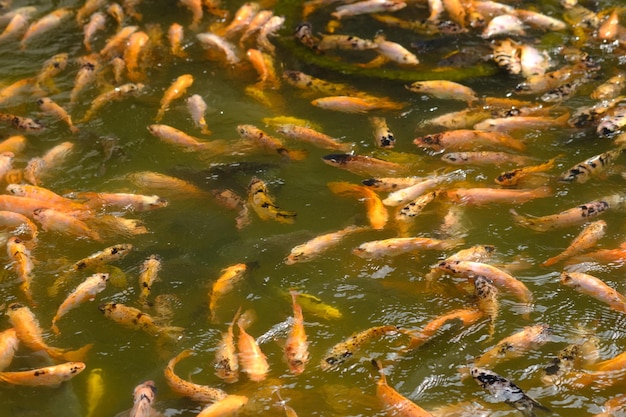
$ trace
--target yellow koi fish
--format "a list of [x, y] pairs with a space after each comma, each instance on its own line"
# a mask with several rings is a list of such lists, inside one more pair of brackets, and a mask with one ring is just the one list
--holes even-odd
[[489, 318], [489, 332], [490, 336], [493, 336], [495, 329], [495, 321], [498, 315], [499, 311], [498, 289], [489, 278], [482, 276], [477, 276], [474, 280], [475, 294], [478, 300], [479, 309]]
[[223, 399], [219, 400], [203, 409], [196, 415], [199, 417], [212, 417], [235, 416], [245, 407], [248, 402], [248, 397], [239, 395], [229, 395]]
[[557, 158], [563, 155], [559, 155], [542, 164], [514, 169], [513, 170], [504, 172], [498, 176], [495, 180], [496, 183], [503, 186], [515, 186], [522, 180], [530, 174], [541, 172], [544, 172], [553, 168]]
[[190, 74], [183, 74], [176, 79], [165, 91], [162, 99], [161, 100], [160, 107], [157, 114], [155, 118], [155, 122], [158, 123], [161, 121], [165, 113], [169, 108], [170, 103], [174, 100], [183, 96], [189, 87], [193, 84], [194, 80], [193, 76]]
[[84, 362], [67, 362], [57, 365], [24, 371], [10, 372], [0, 372], [0, 381], [13, 385], [28, 386], [44, 386], [55, 387], [66, 381], [71, 379], [82, 372], [85, 368]]
[[11, 363], [19, 346], [19, 340], [16, 333], [15, 328], [10, 328], [0, 332], [0, 371], [2, 371], [8, 367]]
[[131, 96], [135, 96], [145, 88], [144, 84], [138, 83], [126, 83], [128, 84], [121, 85], [101, 94], [91, 101], [91, 106], [82, 118], [81, 123], [84, 123], [92, 119], [101, 108], [112, 101], [118, 101]]
[[138, 309], [118, 303], [110, 302], [99, 305], [98, 309], [109, 319], [125, 327], [135, 330], [141, 330], [152, 336], [169, 338], [174, 340], [179, 339], [181, 334], [184, 329], [180, 327], [168, 326], [162, 326], [157, 323], [154, 318]]
[[283, 223], [290, 224], [294, 222], [297, 215], [297, 212], [283, 210], [274, 204], [272, 198], [269, 196], [267, 187], [264, 181], [254, 177], [248, 185], [248, 193], [247, 202], [262, 220], [274, 220]]
[[12, 262], [12, 266], [21, 282], [20, 287], [29, 303], [34, 304], [32, 296], [31, 285], [34, 276], [32, 275], [34, 267], [32, 256], [30, 251], [26, 246], [23, 240], [15, 236], [11, 236], [7, 242], [7, 253]]
[[432, 337], [447, 323], [454, 320], [460, 320], [464, 326], [468, 326], [474, 323], [484, 316], [482, 310], [472, 309], [458, 309], [439, 316], [429, 322], [419, 331], [403, 331], [401, 332], [408, 335], [412, 338], [409, 344], [409, 349], [414, 349], [420, 346], [426, 342]]
[[139, 301], [141, 305], [150, 305], [147, 300], [151, 293], [153, 283], [158, 280], [158, 274], [162, 266], [160, 256], [152, 254], [142, 264], [139, 275], [138, 280], [140, 290]]
[[587, 225], [563, 252], [547, 260], [540, 265], [543, 266], [550, 266], [563, 260], [569, 258], [596, 245], [597, 241], [603, 237], [607, 229], [607, 223], [603, 220], [598, 220]]
[[234, 286], [243, 279], [247, 270], [247, 265], [243, 263], [239, 263], [223, 269], [219, 278], [214, 282], [210, 293], [209, 308], [212, 323], [217, 323], [217, 309], [218, 301], [229, 292], [233, 290]]

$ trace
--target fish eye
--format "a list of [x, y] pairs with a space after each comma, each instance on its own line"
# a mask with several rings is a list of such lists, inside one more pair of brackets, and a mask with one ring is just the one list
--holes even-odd
[[42, 105], [44, 102], [44, 100], [40, 98], [41, 99], [39, 99], [35, 102], [39, 105]]

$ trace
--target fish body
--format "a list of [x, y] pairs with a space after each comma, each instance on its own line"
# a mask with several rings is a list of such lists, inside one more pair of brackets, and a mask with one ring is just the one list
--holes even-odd
[[175, 374], [174, 369], [176, 365], [181, 360], [195, 354], [190, 350], [184, 350], [169, 361], [165, 369], [164, 374], [168, 386], [177, 394], [184, 397], [187, 397], [194, 401], [205, 404], [213, 403], [221, 400], [227, 397], [227, 393], [220, 389], [204, 385], [200, 385], [184, 380]]
[[232, 290], [236, 284], [242, 281], [247, 270], [247, 265], [243, 263], [239, 263], [223, 269], [219, 278], [214, 282], [210, 293], [209, 308], [211, 316], [211, 322], [216, 323], [217, 321], [217, 306], [220, 299]]
[[502, 14], [491, 19], [483, 31], [481, 35], [482, 38], [487, 39], [505, 35], [510, 36], [525, 36], [526, 33], [523, 22], [516, 16], [508, 14]]
[[109, 273], [98, 273], [89, 277], [84, 281], [71, 293], [68, 296], [58, 308], [56, 313], [52, 320], [52, 330], [57, 334], [61, 333], [56, 325], [57, 321], [71, 310], [77, 307], [87, 301], [93, 301], [96, 295], [104, 290], [109, 278]]
[[269, 40], [269, 36], [275, 36], [277, 32], [282, 28], [285, 21], [285, 16], [272, 16], [267, 22], [262, 25], [257, 36], [257, 44], [260, 50], [268, 53], [273, 56], [275, 53], [275, 48], [273, 44]]
[[387, 334], [394, 334], [399, 331], [397, 326], [393, 325], [384, 325], [369, 328], [353, 335], [344, 341], [337, 344], [331, 348], [320, 362], [320, 367], [324, 370], [336, 369], [340, 365], [344, 363], [347, 359], [351, 357], [367, 343], [372, 340], [380, 338]]
[[70, 93], [70, 106], [74, 105], [78, 100], [80, 94], [91, 85], [95, 84], [96, 80], [98, 61], [95, 59], [89, 59], [84, 62], [76, 74], [73, 87]]
[[152, 406], [155, 400], [157, 390], [154, 381], [148, 380], [136, 386], [133, 392], [133, 406], [130, 411], [129, 417], [149, 417], [155, 413], [155, 411]]
[[325, 51], [333, 49], [342, 50], [368, 50], [377, 48], [378, 46], [374, 41], [357, 37], [358, 36], [346, 35], [324, 35], [321, 40], [317, 45], [317, 49], [321, 51]]
[[492, 367], [504, 361], [521, 356], [530, 350], [535, 349], [549, 341], [550, 329], [547, 324], [538, 324], [536, 325], [528, 326], [516, 333], [501, 340], [491, 349], [479, 356], [474, 362], [474, 366], [483, 367]]
[[60, 26], [63, 21], [73, 15], [73, 10], [66, 8], [60, 8], [49, 13], [31, 24], [22, 38], [20, 45], [23, 50], [32, 39], [37, 37]]
[[463, 171], [458, 170], [442, 175], [437, 175], [415, 184], [392, 192], [383, 201], [384, 205], [393, 207], [407, 204], [426, 192], [434, 189], [442, 184], [463, 179], [465, 175]]
[[474, 280], [475, 295], [477, 297], [479, 309], [489, 318], [489, 330], [490, 336], [493, 336], [495, 329], [495, 322], [499, 312], [498, 290], [491, 280], [483, 276], [477, 276]]
[[519, 387], [507, 379], [494, 372], [487, 369], [476, 367], [472, 367], [470, 371], [471, 375], [478, 385], [497, 398], [518, 410], [526, 417], [535, 417], [535, 409], [550, 412], [550, 410], [530, 397]]
[[339, 20], [345, 17], [350, 17], [364, 14], [368, 14], [384, 12], [391, 12], [399, 10], [407, 6], [407, 3], [399, 0], [362, 0], [360, 1], [336, 7], [335, 12], [331, 13], [331, 16]]
[[76, 262], [70, 267], [70, 271], [76, 272], [117, 261], [127, 256], [133, 250], [133, 245], [129, 243], [123, 243], [108, 247], [91, 255]]
[[413, 142], [417, 147], [428, 148], [437, 151], [450, 149], [456, 151], [468, 151], [475, 150], [480, 147], [489, 149], [498, 148], [505, 148], [523, 151], [526, 147], [524, 143], [503, 132], [492, 132], [476, 129], [464, 129], [450, 130], [420, 137], [414, 139]]
[[366, 207], [366, 211], [368, 219], [372, 228], [376, 230], [382, 230], [387, 223], [389, 215], [381, 200], [375, 192], [369, 188], [361, 185], [352, 184], [345, 182], [332, 182], [327, 184], [333, 193], [341, 195], [355, 196], [363, 199]]
[[376, 191], [383, 192], [389, 192], [408, 187], [416, 184], [425, 180], [426, 178], [414, 176], [409, 177], [400, 177], [378, 178], [372, 178], [361, 181], [364, 185]]
[[40, 123], [30, 118], [7, 113], [0, 113], [0, 122], [3, 122], [16, 129], [21, 130], [27, 132], [38, 132], [44, 129], [44, 126]]
[[127, 83], [103, 93], [98, 96], [91, 102], [91, 106], [84, 115], [82, 121], [83, 123], [91, 120], [100, 109], [107, 104], [113, 101], [118, 101], [130, 96], [133, 96], [143, 90], [145, 84], [137, 83]]
[[382, 148], [393, 148], [395, 145], [395, 138], [393, 132], [390, 130], [384, 117], [373, 117], [375, 116], [369, 118], [370, 123], [374, 131], [374, 137], [376, 146]]
[[518, 130], [547, 129], [552, 127], [565, 126], [570, 116], [569, 112], [557, 117], [547, 116], [513, 116], [507, 117], [486, 119], [474, 125], [474, 129], [492, 132], [508, 132]]
[[184, 37], [184, 30], [183, 26], [177, 23], [172, 23], [168, 29], [167, 37], [170, 44], [170, 51], [172, 55], [181, 58], [186, 58], [188, 54], [184, 49], [183, 43]]
[[236, 11], [229, 25], [219, 32], [220, 35], [228, 38], [233, 36], [248, 26], [259, 11], [261, 6], [255, 2], [246, 2]]
[[13, 16], [0, 35], [0, 41], [2, 41], [13, 38], [16, 38], [23, 34], [27, 29], [30, 23], [30, 16], [25, 13], [18, 13]]
[[571, 183], [571, 182], [584, 183], [593, 177], [602, 174], [622, 153], [625, 147], [621, 146], [620, 147], [589, 158], [582, 162], [577, 164], [561, 175], [560, 181]]
[[567, 24], [563, 21], [535, 11], [522, 9], [515, 9], [514, 12], [515, 16], [519, 18], [522, 22], [534, 28], [549, 31], [561, 31], [567, 29]]
[[158, 274], [162, 266], [160, 256], [152, 254], [142, 264], [139, 275], [138, 280], [140, 290], [139, 301], [142, 305], [147, 305], [147, 300], [151, 293], [153, 283], [158, 280]]
[[110, 60], [116, 57], [121, 57], [123, 54], [123, 50], [128, 39], [131, 35], [139, 29], [139, 27], [134, 25], [129, 26], [124, 26], [119, 29], [113, 36], [108, 39], [104, 47], [100, 50], [99, 54], [104, 57]]
[[142, 68], [145, 53], [150, 40], [149, 35], [143, 31], [138, 31], [130, 35], [126, 43], [127, 44], [123, 54], [123, 58], [128, 78], [131, 82], [139, 82], [145, 78], [144, 68]]
[[429, 238], [415, 237], [407, 237], [405, 238], [393, 238], [381, 240], [366, 242], [362, 244], [353, 250], [353, 254], [366, 259], [379, 258], [386, 256], [395, 256], [410, 252], [424, 250], [445, 250], [453, 248], [463, 243], [463, 239], [458, 239], [442, 240]]
[[83, 44], [88, 52], [91, 52], [92, 50], [91, 42], [97, 32], [105, 30], [106, 24], [106, 15], [101, 12], [96, 12], [91, 14], [89, 22], [83, 26]]
[[57, 365], [24, 371], [10, 372], [0, 372], [0, 381], [13, 385], [26, 386], [44, 386], [55, 387], [66, 381], [71, 379], [82, 372], [86, 368], [85, 363], [81, 362], [67, 362]]
[[441, 159], [449, 164], [458, 165], [488, 165], [499, 166], [503, 164], [508, 164], [523, 165], [528, 163], [529, 159], [528, 157], [522, 155], [518, 155], [506, 152], [492, 151], [461, 151], [457, 152], [449, 152], [442, 155]]
[[141, 171], [129, 174], [127, 177], [131, 182], [142, 189], [146, 189], [159, 194], [181, 198], [193, 198], [208, 197], [211, 195], [196, 186], [178, 178], [155, 172], [149, 171]]
[[79, 129], [72, 123], [71, 117], [67, 111], [48, 97], [37, 99], [37, 103], [41, 109], [43, 111], [66, 123], [72, 133], [78, 133]]
[[372, 360], [374, 367], [379, 371], [380, 377], [377, 382], [376, 393], [379, 400], [385, 408], [388, 415], [398, 417], [432, 417], [432, 414], [428, 412], [401, 394], [389, 385], [388, 384], [380, 361]]
[[624, 313], [626, 313], [626, 297], [608, 285], [598, 278], [591, 275], [580, 272], [575, 272], [563, 272], [560, 277], [560, 282], [564, 285], [573, 288], [580, 293], [588, 295], [608, 305], [614, 310]]
[[569, 258], [594, 246], [600, 238], [601, 239], [605, 234], [608, 226], [604, 220], [599, 220], [588, 224], [563, 252], [547, 260], [540, 265], [545, 266], [550, 266], [563, 260]]
[[523, 167], [504, 172], [497, 177], [495, 181], [498, 185], [505, 186], [512, 186], [516, 185], [524, 178], [530, 174], [546, 171], [553, 168], [556, 160], [560, 156], [557, 156], [542, 164]]
[[410, 331], [404, 332], [411, 335], [410, 348], [414, 349], [425, 343], [427, 341], [432, 337], [447, 323], [454, 320], [460, 320], [464, 326], [468, 326], [474, 323], [484, 316], [483, 312], [481, 310], [473, 309], [457, 309], [439, 316], [429, 322], [419, 331]]
[[452, 81], [442, 80], [435, 80], [431, 81], [417, 81], [406, 87], [409, 91], [416, 93], [424, 94], [435, 97], [435, 98], [465, 101], [470, 104], [478, 100], [476, 93], [473, 89], [458, 83]]
[[282, 76], [285, 81], [292, 86], [302, 90], [328, 96], [335, 96], [352, 95], [357, 92], [356, 88], [346, 84], [334, 83], [321, 79], [299, 71], [284, 71]]
[[183, 74], [178, 77], [165, 91], [160, 103], [160, 107], [157, 114], [155, 118], [155, 122], [158, 123], [161, 121], [165, 113], [169, 108], [169, 106], [172, 101], [181, 97], [185, 94], [188, 88], [192, 85], [194, 81], [194, 77], [190, 74]]
[[296, 293], [298, 302], [304, 311], [318, 317], [328, 320], [335, 319], [339, 319], [342, 317], [342, 313], [336, 308], [325, 303], [321, 299], [310, 294], [299, 292]]
[[626, 85], [626, 73], [621, 72], [616, 75], [610, 78], [606, 81], [600, 85], [590, 94], [590, 98], [597, 100], [611, 100], [619, 96], [619, 95]]
[[158, 325], [153, 317], [135, 308], [118, 303], [110, 302], [98, 306], [98, 309], [109, 319], [125, 327], [135, 330], [141, 330], [152, 336], [167, 337], [174, 339], [178, 338], [183, 329], [178, 327], [164, 326]]
[[227, 331], [222, 333], [222, 338], [217, 348], [215, 356], [215, 374], [221, 379], [227, 383], [233, 383], [238, 381], [239, 377], [239, 364], [236, 352], [233, 329], [234, 325], [238, 318], [240, 313], [240, 308], [236, 313], [232, 321], [229, 325]]
[[232, 44], [223, 38], [213, 33], [201, 33], [196, 35], [196, 37], [200, 42], [203, 47], [208, 50], [217, 50], [221, 52], [224, 56], [226, 60], [230, 65], [234, 65], [238, 64], [241, 60], [238, 55], [236, 46]]
[[239, 395], [229, 395], [223, 399], [219, 400], [203, 409], [196, 415], [199, 417], [220, 417], [237, 416], [241, 410], [245, 407], [248, 402], [248, 397]]
[[360, 231], [368, 230], [369, 228], [352, 225], [338, 231], [320, 235], [302, 244], [298, 245], [291, 249], [290, 253], [285, 259], [285, 264], [290, 265], [300, 262], [307, 262], [317, 257], [323, 252], [337, 245], [345, 237], [353, 233]]
[[273, 16], [273, 11], [269, 10], [260, 10], [253, 18], [250, 23], [241, 36], [239, 41], [239, 45], [243, 47], [250, 38], [259, 32], [263, 25], [265, 25]]
[[365, 176], [392, 175], [396, 174], [400, 175], [408, 170], [408, 166], [398, 163], [384, 160], [379, 158], [354, 154], [330, 154], [322, 157], [323, 162], [329, 165], [349, 171], [357, 175]]
[[274, 220], [283, 223], [290, 224], [294, 222], [297, 214], [296, 212], [283, 210], [274, 204], [272, 198], [269, 196], [267, 187], [264, 181], [254, 177], [248, 185], [248, 193], [247, 202], [262, 220]]
[[205, 113], [208, 107], [202, 96], [195, 94], [187, 98], [186, 102], [188, 110], [196, 127], [200, 128], [201, 132], [206, 135], [209, 135], [211, 132], [208, 127], [205, 117]]
[[25, 242], [20, 238], [12, 235], [7, 242], [7, 253], [13, 264], [13, 267], [21, 283], [20, 286], [25, 295], [27, 300], [32, 304], [34, 303], [32, 296], [31, 286], [33, 278], [33, 273], [34, 265], [32, 256], [30, 250], [26, 247]]
[[87, 379], [87, 402], [86, 417], [93, 417], [104, 396], [105, 390], [105, 383], [102, 375], [104, 371], [100, 368], [95, 368], [91, 370]]
[[342, 143], [337, 139], [325, 134], [311, 128], [294, 124], [281, 124], [276, 127], [276, 131], [281, 134], [292, 139], [304, 141], [320, 148], [345, 152], [348, 152], [354, 145], [350, 143]]
[[180, 130], [168, 125], [160, 124], [153, 124], [148, 126], [148, 131], [156, 137], [169, 144], [180, 147], [186, 151], [192, 151], [213, 150], [215, 149], [210, 142], [203, 142]]
[[126, 193], [113, 193], [91, 192], [85, 192], [76, 194], [78, 199], [86, 199], [85, 205], [93, 209], [98, 208], [106, 209], [112, 207], [134, 212], [141, 212], [155, 210], [161, 208], [168, 207], [169, 201], [156, 195], [149, 195]]
[[473, 205], [500, 204], [504, 203], [509, 204], [521, 204], [534, 199], [549, 197], [553, 195], [552, 189], [548, 186], [544, 186], [533, 189], [504, 189], [483, 187], [481, 188], [459, 188], [446, 191], [447, 198], [451, 201], [455, 203], [467, 205]]
[[9, 184], [6, 188], [7, 192], [12, 195], [49, 202], [51, 204], [50, 207], [54, 207], [66, 211], [79, 211], [88, 209], [86, 206], [74, 200], [63, 197], [46, 188], [27, 184]]
[[291, 290], [293, 313], [293, 318], [292, 327], [287, 338], [284, 349], [284, 356], [290, 370], [293, 374], [298, 375], [302, 373], [309, 359], [309, 354], [307, 336], [304, 327], [304, 321], [302, 309], [297, 300], [297, 293]]
[[386, 40], [383, 35], [378, 35], [373, 39], [377, 47], [375, 50], [379, 55], [385, 59], [396, 63], [400, 65], [411, 66], [419, 65], [419, 60], [416, 55], [411, 52], [399, 43]]
[[238, 125], [237, 130], [240, 136], [244, 139], [249, 140], [265, 148], [275, 151], [280, 155], [292, 160], [301, 160], [306, 158], [306, 153], [301, 151], [292, 151], [286, 148], [280, 139], [270, 135], [253, 125], [245, 124], [243, 125]]
[[239, 363], [242, 371], [246, 373], [251, 381], [259, 382], [265, 380], [270, 368], [267, 358], [260, 348], [255, 339], [246, 332], [246, 328], [250, 323], [250, 318], [245, 312], [237, 321], [240, 334], [237, 343]]
[[16, 330], [12, 327], [0, 332], [0, 372], [7, 368], [11, 363], [19, 346], [19, 340], [16, 334]]
[[390, 99], [385, 97], [381, 98], [372, 96], [328, 96], [310, 101], [312, 105], [328, 110], [349, 113], [365, 113], [374, 110], [400, 110], [405, 106], [401, 103], [394, 102]]
[[53, 231], [81, 238], [86, 238], [97, 241], [101, 241], [102, 240], [98, 232], [89, 227], [85, 222], [69, 214], [53, 209], [42, 209], [41, 208], [33, 210], [33, 216], [42, 226], [45, 231]]

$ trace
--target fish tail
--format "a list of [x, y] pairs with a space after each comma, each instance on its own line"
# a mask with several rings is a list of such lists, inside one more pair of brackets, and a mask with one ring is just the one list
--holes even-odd
[[88, 352], [93, 348], [94, 344], [88, 344], [77, 350], [73, 351], [67, 351], [63, 353], [63, 358], [68, 361], [83, 362]]

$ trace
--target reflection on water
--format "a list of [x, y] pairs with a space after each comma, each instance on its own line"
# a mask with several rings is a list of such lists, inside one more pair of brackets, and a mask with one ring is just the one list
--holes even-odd
[[[509, 208], [528, 216], [547, 216], [623, 190], [622, 160], [583, 184], [558, 182], [558, 177], [573, 165], [614, 148], [613, 138], [600, 138], [593, 127], [579, 129], [563, 126], [517, 130], [513, 136], [524, 144], [524, 165], [539, 165], [557, 156], [554, 167], [529, 179], [528, 188], [549, 185], [553, 194], [521, 204], [451, 205], [442, 198], [429, 203], [410, 223], [408, 234], [427, 238], [463, 237], [463, 249], [483, 243], [496, 246], [489, 263], [508, 271], [527, 286], [535, 297], [532, 311], [502, 290], [498, 293], [500, 307], [491, 338], [487, 319], [465, 326], [457, 321], [446, 323], [416, 351], [406, 352], [407, 335], [385, 336], [365, 346], [337, 370], [323, 372], [318, 363], [333, 345], [371, 326], [394, 325], [415, 333], [441, 314], [477, 305], [470, 282], [443, 274], [434, 284], [425, 282], [431, 267], [457, 250], [428, 250], [366, 260], [351, 253], [362, 242], [398, 237], [393, 208], [387, 208], [391, 221], [381, 230], [368, 230], [348, 235], [310, 262], [287, 265], [283, 261], [294, 247], [320, 235], [355, 225], [368, 225], [367, 198], [357, 193], [336, 195], [327, 185], [330, 181], [360, 184], [364, 177], [323, 163], [322, 157], [335, 152], [286, 138], [278, 150], [255, 147], [239, 136], [237, 125], [251, 124], [274, 136], [275, 132], [263, 119], [284, 115], [304, 119], [339, 141], [354, 144], [355, 154], [379, 157], [409, 168], [408, 174], [428, 178], [461, 168], [463, 175], [442, 187], [496, 187], [493, 179], [516, 163], [451, 165], [441, 160], [441, 152], [415, 146], [412, 139], [444, 130], [423, 122], [467, 107], [465, 103], [409, 92], [404, 86], [421, 77], [458, 79], [482, 97], [509, 97], [540, 101], [540, 94], [522, 97], [511, 94], [523, 77], [510, 75], [489, 63], [490, 41], [481, 38], [479, 28], [458, 34], [432, 35], [386, 24], [369, 16], [344, 17], [334, 30], [373, 40], [378, 29], [420, 57], [415, 69], [388, 62], [378, 69], [359, 66], [377, 57], [373, 51], [315, 54], [290, 37], [301, 17], [298, 1], [260, 5], [288, 17], [278, 36], [269, 40], [276, 46], [275, 71], [296, 70], [403, 104], [401, 110], [376, 110], [367, 114], [335, 112], [312, 106], [310, 101], [321, 96], [283, 83], [274, 89], [259, 90], [258, 73], [240, 48], [241, 63], [233, 67], [201, 47], [194, 34], [229, 23], [206, 11], [197, 31], [191, 30], [191, 11], [173, 1], [143, 0], [138, 7], [142, 20], [127, 15], [122, 25], [135, 25], [149, 36], [150, 53], [139, 61], [145, 77], [123, 75], [117, 82], [110, 59], [87, 58], [83, 30], [72, 17], [53, 30], [31, 40], [20, 50], [18, 35], [0, 40], [0, 86], [39, 75], [45, 62], [55, 54], [68, 53], [67, 66], [36, 88], [21, 88], [4, 103], [0, 111], [39, 120], [46, 126], [41, 132], [21, 132], [4, 123], [1, 128], [3, 137], [24, 133], [27, 147], [14, 153], [13, 168], [24, 169], [28, 162], [67, 141], [73, 145], [71, 152], [40, 183], [50, 190], [70, 196], [90, 192], [157, 194], [169, 201], [167, 207], [137, 212], [124, 207], [99, 209], [100, 225], [105, 214], [140, 221], [149, 233], [105, 233], [101, 242], [45, 230], [30, 248], [34, 262], [32, 289], [35, 313], [51, 346], [75, 349], [92, 342], [84, 373], [56, 388], [0, 387], [0, 416], [83, 416], [95, 404], [91, 417], [128, 415], [135, 385], [154, 379], [158, 390], [153, 408], [167, 416], [192, 416], [202, 407], [171, 392], [162, 374], [168, 360], [185, 348], [198, 352], [175, 367], [182, 378], [251, 398], [242, 415], [275, 415], [284, 413], [277, 394], [300, 415], [385, 415], [375, 394], [376, 373], [369, 360], [382, 359], [391, 386], [435, 415], [517, 415], [516, 411], [486, 393], [458, 371], [504, 338], [532, 324], [545, 323], [553, 329], [549, 342], [493, 367], [558, 415], [585, 415], [599, 413], [604, 402], [622, 392], [618, 385], [606, 388], [593, 385], [577, 390], [568, 385], [546, 386], [540, 380], [544, 367], [584, 330], [597, 336], [601, 361], [624, 353], [623, 314], [558, 282], [563, 262], [547, 268], [539, 265], [565, 248], [581, 231], [581, 224], [540, 233], [514, 224]], [[546, 49], [556, 69], [566, 64], [561, 44], [582, 47], [601, 68], [571, 97], [554, 104], [554, 114], [564, 114], [595, 103], [588, 95], [600, 84], [623, 68], [619, 43], [603, 42], [578, 27], [551, 33], [529, 27], [519, 40]], [[235, 384], [225, 384], [214, 375], [213, 360], [219, 341], [238, 307], [255, 310], [257, 319], [247, 331], [254, 337], [264, 336], [262, 346], [271, 370], [265, 382], [250, 382], [243, 373]], [[154, 253], [163, 261], [145, 312], [158, 318], [156, 324], [184, 327], [181, 340], [167, 341], [108, 320], [96, 307], [103, 303], [119, 303], [140, 308], [138, 278], [143, 261]], [[80, 282], [100, 268], [63, 276], [73, 263], [114, 244], [127, 242], [135, 247], [129, 255], [100, 269], [111, 274], [111, 282], [94, 300], [78, 306], [59, 319], [59, 336], [48, 330], [59, 304]], [[146, 128], [154, 122], [165, 90], [183, 73], [195, 78], [184, 95], [173, 100], [161, 121], [203, 141], [221, 140], [227, 147], [215, 152], [190, 152], [154, 137]], [[290, 375], [282, 354], [292, 308], [288, 290], [294, 288], [312, 297], [301, 300], [311, 359], [302, 375]], [[251, 178], [263, 179], [276, 206], [298, 213], [294, 224], [262, 220], [244, 203], [216, 199], [228, 189], [244, 201]], [[256, 265], [218, 304], [217, 324], [210, 323], [209, 292], [224, 268], [241, 262]], [[626, 290], [621, 279], [622, 261], [591, 261], [571, 267], [596, 276], [621, 293]], [[611, 209], [602, 215], [609, 228], [595, 249], [615, 249], [623, 242], [626, 231], [622, 212]], [[95, 98], [115, 86], [132, 81], [146, 84], [139, 93], [103, 104], [88, 121], [81, 121]], [[3, 308], [14, 302], [26, 302], [8, 253], [0, 285]], [[397, 141], [394, 150], [376, 149], [369, 115], [384, 116]], [[51, 359], [21, 346], [9, 370], [14, 371], [52, 365]], [[33, 19], [63, 7], [76, 11], [84, 2], [12, 1], [12, 9], [34, 5]], [[71, 107], [69, 97], [86, 58], [97, 62], [96, 81], [85, 88]], [[45, 94], [69, 111], [79, 133], [73, 134], [67, 124], [42, 111], [36, 101]], [[184, 99], [196, 93], [207, 103], [206, 120], [210, 135], [204, 135], [191, 118]], [[334, 28], [328, 17], [337, 5], [322, 5], [310, 15], [314, 36]], [[183, 58], [171, 55], [166, 32], [174, 21], [184, 26]], [[521, 1], [510, 5], [562, 18], [564, 8], [554, 0], [537, 4]], [[187, 181], [187, 185], [161, 187], [136, 178], [141, 172], [156, 172]], [[429, 15], [425, 1], [388, 15], [421, 21]], [[97, 52], [119, 28], [110, 14], [105, 27], [90, 41]], [[582, 4], [606, 18], [612, 3]], [[281, 157], [282, 147], [307, 154], [302, 161]], [[232, 16], [242, 2], [222, 3]], [[48, 290], [58, 279], [65, 283], [56, 295]], [[5, 317], [2, 330], [11, 326]]]

